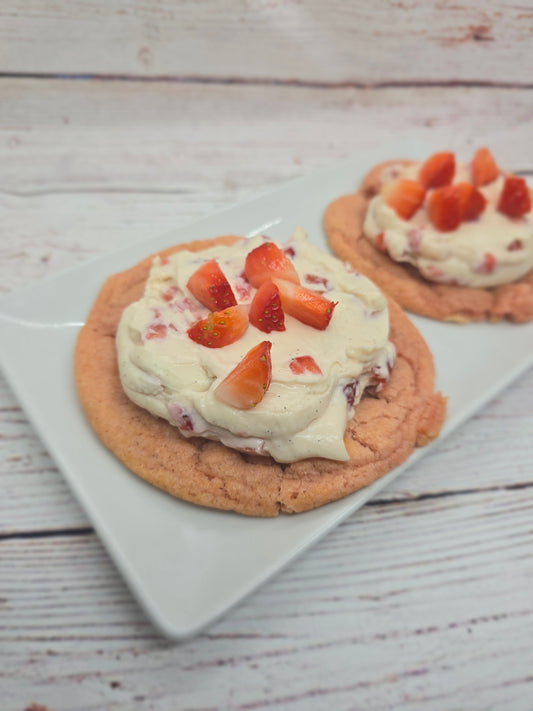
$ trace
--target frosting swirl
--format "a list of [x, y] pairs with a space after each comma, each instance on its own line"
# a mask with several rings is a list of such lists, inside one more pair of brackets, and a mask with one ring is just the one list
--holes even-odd
[[[302, 285], [337, 303], [327, 330], [317, 330], [285, 313], [285, 330], [264, 334], [250, 323], [245, 332], [237, 341], [221, 348], [209, 348], [194, 342], [187, 334], [191, 326], [207, 316], [208, 310], [197, 301], [186, 286], [191, 276], [206, 261], [216, 259], [232, 288], [238, 304], [249, 305], [256, 291], [242, 274], [247, 253], [267, 239], [261, 236], [242, 240], [231, 246], [217, 246], [201, 252], [179, 251], [166, 260], [155, 258], [142, 298], [125, 309], [116, 336], [120, 377], [125, 393], [137, 404], [178, 427], [184, 436], [200, 436], [218, 440], [235, 449], [270, 455], [280, 462], [288, 462], [315, 456], [339, 460], [348, 459], [343, 439], [346, 423], [367, 387], [380, 388], [389, 375], [395, 356], [394, 346], [388, 341], [389, 323], [386, 299], [367, 278], [349, 270], [337, 259], [309, 244], [303, 231], [299, 228], [283, 248], [290, 255]], [[239, 409], [219, 400], [215, 394], [217, 386], [253, 346], [266, 338], [271, 342], [272, 379], [263, 399], [252, 409]], [[304, 356], [313, 358], [320, 372], [294, 372], [291, 362]]]
[[[433, 226], [428, 216], [426, 201], [409, 220], [402, 219], [380, 194], [376, 195], [369, 204], [364, 223], [364, 234], [377, 247], [387, 252], [392, 259], [398, 262], [407, 262], [417, 268], [424, 278], [439, 283], [482, 288], [492, 287], [519, 280], [533, 268], [533, 211], [516, 218], [511, 218], [499, 211], [497, 206], [505, 178], [501, 175], [490, 183], [478, 188], [486, 200], [486, 207], [477, 219], [461, 222], [457, 229], [449, 231], [440, 231]], [[385, 182], [393, 178], [416, 180], [420, 169], [420, 163], [407, 166], [392, 166], [382, 178]], [[467, 182], [471, 179], [467, 166], [457, 166], [453, 183]]]

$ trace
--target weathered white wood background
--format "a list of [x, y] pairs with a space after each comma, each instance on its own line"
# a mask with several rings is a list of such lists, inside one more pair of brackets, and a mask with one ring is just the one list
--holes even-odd
[[[430, 0], [356, 2], [289, 0], [227, 1], [3, 0], [0, 10], [0, 292], [17, 289], [108, 249], [177, 226], [391, 137], [413, 136], [468, 157], [474, 146], [488, 143], [504, 166], [533, 177], [533, 7], [532, 3]], [[134, 602], [5, 381], [0, 379], [0, 707], [2, 711], [271, 709], [444, 710], [496, 709], [532, 711], [533, 699], [533, 371], [529, 371], [413, 469], [294, 564], [193, 641], [173, 646], [158, 636]]]

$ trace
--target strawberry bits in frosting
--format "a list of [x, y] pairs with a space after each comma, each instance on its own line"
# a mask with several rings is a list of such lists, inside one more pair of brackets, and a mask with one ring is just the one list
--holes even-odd
[[215, 439], [235, 449], [271, 456], [279, 462], [291, 462], [315, 456], [343, 461], [349, 459], [343, 439], [346, 424], [367, 387], [378, 391], [388, 379], [395, 357], [394, 347], [389, 341], [389, 320], [386, 298], [366, 277], [347, 270], [341, 262], [309, 244], [303, 231], [298, 229], [286, 245], [277, 245], [263, 236], [240, 241], [231, 246], [216, 246], [201, 252], [180, 251], [165, 259], [155, 257], [143, 298], [125, 309], [116, 336], [120, 377], [124, 391], [133, 402], [175, 425], [184, 436]]
[[533, 268], [533, 217], [529, 190], [523, 178], [502, 173], [487, 148], [477, 150], [470, 165], [457, 165], [453, 153], [444, 152], [435, 154], [421, 164], [391, 165], [383, 175], [381, 192], [370, 201], [364, 224], [364, 234], [379, 249], [396, 261], [410, 263], [429, 281], [462, 286], [488, 288], [519, 280]]

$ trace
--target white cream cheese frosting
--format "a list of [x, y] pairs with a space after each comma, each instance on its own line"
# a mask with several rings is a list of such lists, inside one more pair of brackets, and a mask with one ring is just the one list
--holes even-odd
[[[487, 201], [485, 209], [476, 220], [462, 222], [456, 230], [445, 232], [437, 230], [430, 222], [424, 205], [408, 220], [401, 219], [378, 193], [369, 204], [363, 227], [366, 237], [376, 244], [376, 237], [392, 259], [398, 262], [408, 262], [417, 268], [423, 277], [431, 281], [462, 286], [485, 288], [516, 281], [533, 269], [533, 210], [519, 218], [510, 218], [496, 209], [502, 189], [504, 177], [500, 177], [479, 189]], [[417, 180], [420, 164], [391, 167], [383, 177], [383, 181], [397, 177]], [[471, 182], [467, 167], [458, 165], [453, 182]]]
[[[289, 462], [315, 456], [339, 460], [348, 458], [343, 436], [347, 422], [367, 386], [378, 387], [388, 378], [395, 356], [394, 346], [389, 342], [389, 320], [386, 299], [368, 279], [347, 269], [339, 260], [322, 252], [308, 242], [304, 230], [298, 229], [285, 246], [298, 273], [302, 286], [319, 292], [337, 304], [328, 327], [322, 332], [285, 314], [286, 330], [264, 333], [250, 324], [240, 340], [221, 348], [206, 348], [188, 337], [186, 330], [209, 313], [186, 288], [189, 277], [207, 260], [216, 259], [231, 286], [239, 304], [249, 304], [256, 290], [243, 278], [243, 267], [247, 253], [267, 239], [260, 236], [240, 241], [231, 247], [217, 246], [201, 252], [179, 251], [166, 260], [155, 258], [142, 298], [125, 309], [118, 328], [116, 340], [121, 383], [127, 396], [140, 406], [178, 427], [183, 435], [215, 439], [235, 449], [270, 455], [279, 462]], [[214, 390], [250, 349], [263, 340], [271, 341], [272, 381], [261, 402], [252, 409], [242, 410], [229, 406], [215, 397]], [[289, 365], [292, 359], [301, 356], [312, 356], [322, 373], [294, 374]]]

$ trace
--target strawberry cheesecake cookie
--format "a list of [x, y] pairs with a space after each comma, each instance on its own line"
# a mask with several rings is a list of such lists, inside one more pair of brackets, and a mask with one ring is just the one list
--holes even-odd
[[438, 434], [445, 412], [445, 399], [434, 391], [433, 361], [424, 340], [395, 303], [389, 302], [372, 282], [310, 244], [300, 228], [283, 246], [261, 236], [250, 239], [225, 237], [173, 247], [107, 280], [78, 338], [75, 361], [78, 392], [89, 421], [100, 439], [132, 472], [177, 497], [201, 505], [263, 516], [308, 510], [344, 496], [368, 484], [404, 460], [416, 446], [425, 444]]
[[324, 226], [333, 251], [372, 279], [402, 306], [415, 313], [441, 320], [460, 322], [508, 319], [517, 323], [533, 320], [533, 216], [530, 190], [523, 178], [502, 172], [487, 148], [480, 148], [469, 164], [458, 164], [453, 153], [443, 152], [432, 155], [424, 162], [392, 161], [376, 166], [365, 178], [358, 193], [340, 197], [326, 208]]

